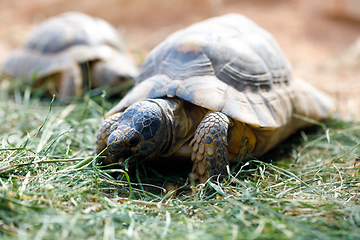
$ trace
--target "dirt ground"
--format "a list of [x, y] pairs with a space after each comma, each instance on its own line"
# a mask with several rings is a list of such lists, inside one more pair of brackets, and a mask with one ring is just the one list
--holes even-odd
[[[133, 49], [139, 49], [146, 54], [169, 34], [193, 23], [214, 16], [233, 12], [242, 14], [250, 18], [273, 34], [292, 64], [295, 74], [301, 77], [321, 89], [331, 94], [336, 101], [341, 117], [347, 119], [360, 119], [360, 41], [357, 49], [353, 46], [360, 33], [360, 21], [346, 18], [339, 7], [341, 4], [331, 9], [330, 2], [336, 2], [337, 0], [196, 0], [50, 0], [0, 0], [0, 61], [14, 48], [20, 45], [33, 26], [48, 17], [67, 11], [81, 11], [85, 13], [103, 18], [116, 26], [119, 30], [130, 43]], [[352, 0], [338, 0], [344, 2]]]

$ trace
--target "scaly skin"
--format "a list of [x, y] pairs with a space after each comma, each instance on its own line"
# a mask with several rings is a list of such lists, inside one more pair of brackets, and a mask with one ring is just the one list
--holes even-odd
[[198, 179], [202, 182], [205, 182], [209, 177], [219, 175], [227, 175], [227, 170], [226, 166], [229, 165], [227, 145], [228, 147], [228, 129], [231, 124], [231, 120], [224, 114], [220, 112], [209, 112], [203, 119], [198, 126], [193, 139], [190, 143], [190, 145], [193, 149], [191, 159], [194, 163], [192, 173], [194, 180]]

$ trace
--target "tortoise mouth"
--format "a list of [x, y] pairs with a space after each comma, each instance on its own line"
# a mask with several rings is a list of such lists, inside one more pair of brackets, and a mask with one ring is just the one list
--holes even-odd
[[118, 161], [118, 163], [121, 167], [123, 169], [128, 170], [129, 166], [133, 164], [135, 162], [135, 158], [134, 155], [129, 155], [131, 156], [120, 157]]

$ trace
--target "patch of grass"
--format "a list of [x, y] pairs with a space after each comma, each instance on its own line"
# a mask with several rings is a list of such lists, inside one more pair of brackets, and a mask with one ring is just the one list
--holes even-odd
[[109, 175], [109, 171], [101, 170], [95, 164], [94, 146], [95, 134], [102, 121], [103, 110], [111, 106], [102, 106], [102, 101], [96, 101], [88, 96], [83, 100], [60, 106], [56, 101], [33, 99], [27, 91], [23, 94], [8, 95], [5, 91], [0, 93], [0, 239], [231, 239], [357, 239], [360, 235], [360, 212], [358, 191], [360, 184], [359, 169], [355, 161], [359, 154], [360, 124], [353, 122], [327, 121], [327, 129], [317, 128], [301, 131], [260, 159], [252, 159], [244, 165], [234, 169], [229, 179], [219, 183], [208, 183], [193, 187], [185, 178], [175, 179], [176, 185], [163, 183], [156, 187], [150, 183], [128, 182], [125, 177], [114, 179]]

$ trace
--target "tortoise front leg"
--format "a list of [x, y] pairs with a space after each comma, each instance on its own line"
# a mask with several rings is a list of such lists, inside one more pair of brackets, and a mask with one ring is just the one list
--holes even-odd
[[78, 97], [82, 95], [83, 93], [83, 89], [82, 74], [80, 66], [77, 64], [73, 64], [73, 65], [66, 69], [61, 72], [61, 78], [59, 90], [59, 98], [63, 99], [69, 97]]
[[193, 139], [190, 143], [190, 145], [193, 149], [192, 157], [191, 158], [194, 163], [192, 171], [192, 175], [196, 181], [198, 178], [201, 183], [204, 183], [209, 177], [221, 174], [222, 175], [227, 175], [227, 170], [226, 166], [229, 164], [227, 147], [228, 143], [227, 136], [228, 138], [228, 128], [232, 121], [224, 114], [220, 112], [208, 112], [198, 126]]
[[[121, 112], [113, 115], [112, 116], [105, 119], [99, 129], [96, 136], [96, 153], [98, 154], [102, 152], [107, 146], [107, 144], [108, 138], [112, 131], [113, 130], [117, 128], [119, 118], [122, 116], [123, 112]], [[103, 166], [105, 166], [112, 163], [109, 159], [107, 150], [105, 150], [101, 155], [106, 157], [106, 159], [101, 161]]]

